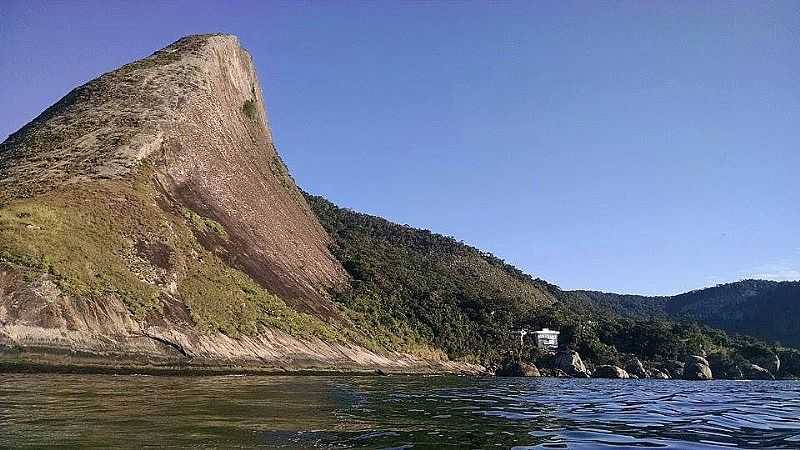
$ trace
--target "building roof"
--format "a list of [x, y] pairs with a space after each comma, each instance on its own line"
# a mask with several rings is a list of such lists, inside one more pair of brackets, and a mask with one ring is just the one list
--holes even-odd
[[560, 334], [560, 332], [555, 330], [551, 330], [547, 328], [543, 328], [542, 330], [536, 331], [533, 333], [540, 334]]

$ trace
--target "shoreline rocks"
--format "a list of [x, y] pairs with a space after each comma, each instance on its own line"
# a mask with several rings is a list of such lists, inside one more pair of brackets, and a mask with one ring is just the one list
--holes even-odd
[[665, 372], [659, 369], [652, 369], [649, 374], [649, 378], [656, 379], [670, 379], [670, 376]]
[[751, 380], [774, 380], [775, 378], [767, 369], [755, 364], [748, 364], [741, 367], [742, 376], [746, 379]]
[[713, 376], [710, 366], [707, 360], [700, 356], [689, 356], [686, 361], [683, 372], [683, 379], [688, 380], [695, 380], [699, 381], [712, 380]]
[[752, 364], [764, 369], [768, 371], [773, 376], [779, 373], [781, 366], [781, 362], [780, 358], [776, 355], [770, 352], [771, 353], [763, 355], [755, 356], [751, 356], [747, 358]]
[[586, 378], [589, 376], [588, 371], [579, 354], [573, 350], [565, 350], [567, 351], [562, 351], [557, 354], [555, 360], [555, 368], [561, 370], [568, 375], [576, 377]]
[[631, 378], [628, 372], [618, 367], [610, 365], [601, 365], [592, 373], [592, 378], [622, 379], [627, 379]]
[[630, 374], [630, 375], [634, 375], [638, 378], [647, 378], [648, 374], [644, 367], [643, 363], [638, 358], [634, 358], [629, 360], [625, 366], [624, 370]]
[[540, 377], [541, 373], [535, 365], [527, 363], [515, 361], [511, 361], [504, 364], [495, 371], [495, 376], [502, 377]]
[[669, 375], [670, 378], [675, 379], [679, 379], [683, 377], [683, 374], [685, 365], [683, 362], [677, 361], [671, 360], [673, 361], [668, 361], [662, 366], [662, 370]]
[[649, 370], [640, 359], [632, 357], [621, 367], [607, 364], [598, 366], [593, 370], [589, 370], [576, 350], [567, 350], [537, 361], [544, 366], [540, 368], [531, 362], [524, 362], [511, 357], [495, 368], [490, 367], [488, 373], [500, 377], [539, 377], [572, 378], [625, 379], [657, 379], [661, 380], [676, 379], [703, 381], [717, 379], [772, 380], [779, 378], [765, 368], [742, 359], [738, 364], [729, 359], [721, 359], [719, 355], [713, 354], [708, 358], [697, 355], [688, 356], [684, 362], [676, 361], [666, 361], [658, 367], [652, 367], [652, 361], [648, 362]]

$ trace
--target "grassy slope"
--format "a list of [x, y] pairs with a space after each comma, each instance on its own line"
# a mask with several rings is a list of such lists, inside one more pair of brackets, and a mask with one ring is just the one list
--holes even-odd
[[109, 294], [119, 296], [135, 316], [141, 319], [150, 314], [159, 314], [162, 296], [173, 295], [186, 304], [198, 329], [204, 332], [221, 332], [231, 336], [256, 334], [265, 327], [274, 327], [298, 336], [313, 335], [333, 339], [338, 335], [330, 326], [311, 316], [297, 312], [242, 273], [225, 264], [220, 256], [205, 249], [198, 238], [227, 239], [223, 226], [192, 211], [169, 204], [154, 187], [146, 167], [139, 176], [123, 180], [107, 180], [76, 185], [35, 197], [14, 200], [0, 206], [0, 258], [21, 267], [30, 279], [44, 273], [51, 273], [59, 286], [68, 295], [99, 298]]

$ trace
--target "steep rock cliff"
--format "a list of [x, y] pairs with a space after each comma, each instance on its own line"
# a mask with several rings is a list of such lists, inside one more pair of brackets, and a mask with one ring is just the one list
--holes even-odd
[[274, 147], [260, 87], [251, 58], [232, 35], [203, 35], [186, 37], [144, 59], [125, 66], [77, 88], [0, 145], [0, 340], [7, 358], [90, 360], [94, 363], [129, 361], [145, 364], [234, 364], [303, 367], [449, 367], [447, 362], [422, 362], [406, 355], [372, 352], [353, 344], [360, 339], [328, 294], [349, 284], [349, 276], [328, 250], [330, 240], [294, 183]]
[[153, 162], [160, 188], [183, 205], [223, 225], [231, 240], [225, 246], [235, 258], [234, 263], [271, 291], [312, 311], [328, 309], [319, 291], [346, 282], [346, 275], [327, 250], [328, 238], [309, 209], [274, 148], [259, 83], [250, 57], [233, 36], [214, 35], [186, 37], [149, 57], [123, 67], [74, 90], [0, 146], [0, 187], [6, 198], [41, 194], [67, 185], [102, 179], [119, 179], [136, 170], [145, 159]]

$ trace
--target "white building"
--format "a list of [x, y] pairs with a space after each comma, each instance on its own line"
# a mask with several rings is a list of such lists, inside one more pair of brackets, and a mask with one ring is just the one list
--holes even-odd
[[560, 333], [559, 331], [551, 330], [547, 328], [543, 328], [542, 330], [536, 331], [534, 333], [536, 337], [536, 344], [538, 348], [545, 350], [553, 350], [558, 348], [558, 336]]

